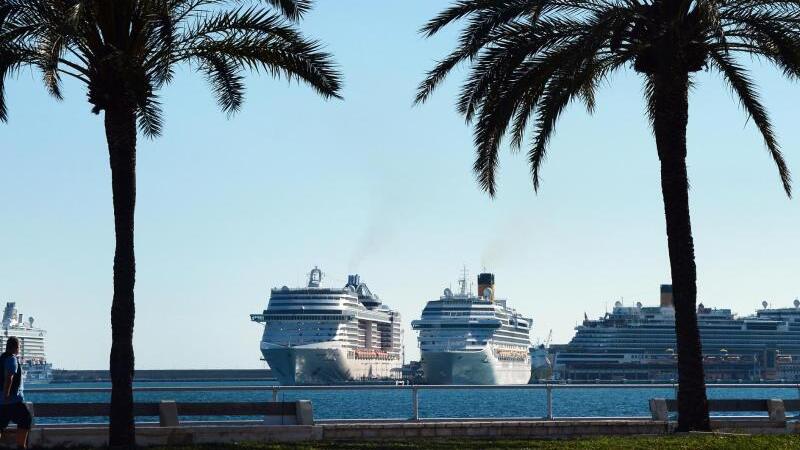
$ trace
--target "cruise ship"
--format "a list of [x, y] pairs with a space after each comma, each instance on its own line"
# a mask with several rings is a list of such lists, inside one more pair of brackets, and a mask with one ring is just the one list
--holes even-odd
[[31, 383], [46, 383], [52, 379], [52, 365], [47, 362], [45, 350], [46, 331], [35, 327], [33, 316], [25, 320], [22, 314], [18, 313], [15, 302], [7, 302], [4, 310], [2, 322], [2, 334], [0, 338], [0, 352], [4, 351], [7, 338], [14, 336], [20, 340], [20, 352], [19, 357], [22, 364], [25, 381]]
[[422, 370], [425, 381], [430, 384], [465, 384], [498, 385], [528, 384], [531, 376], [530, 335], [532, 321], [508, 306], [507, 301], [495, 298], [494, 274], [483, 273], [478, 276], [478, 289], [477, 296], [467, 291], [466, 273], [459, 282], [460, 290], [457, 294], [446, 288], [439, 299], [429, 301], [422, 312], [421, 319], [412, 322], [413, 329], [419, 332], [418, 340], [421, 353]]
[[[662, 285], [660, 305], [651, 307], [638, 303], [628, 306], [618, 301], [611, 312], [596, 320], [586, 318], [577, 328], [574, 338], [566, 345], [553, 345], [555, 371], [559, 378], [580, 381], [660, 380], [665, 381], [677, 379], [674, 311], [671, 285]], [[740, 318], [729, 309], [706, 308], [702, 303], [697, 306], [697, 316], [701, 337], [705, 373], [708, 381], [721, 381], [800, 380], [800, 300], [795, 300], [792, 308], [773, 308], [766, 302], [752, 315]]]
[[272, 289], [267, 307], [262, 314], [251, 314], [251, 320], [266, 325], [260, 347], [265, 360], [280, 383], [285, 385], [332, 384], [356, 381], [382, 380], [400, 377], [402, 362], [402, 334], [400, 314], [383, 303], [360, 279], [359, 275], [349, 275], [347, 284], [343, 288], [322, 287], [323, 272], [316, 267], [310, 272], [307, 286], [300, 288], [283, 287]]

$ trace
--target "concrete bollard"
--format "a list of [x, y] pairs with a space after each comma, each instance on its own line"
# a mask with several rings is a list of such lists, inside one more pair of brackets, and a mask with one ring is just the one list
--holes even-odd
[[296, 403], [296, 421], [297, 425], [314, 425], [313, 411], [312, 402], [309, 400], [297, 400]]
[[785, 406], [782, 399], [767, 399], [767, 405], [770, 422], [785, 422], [786, 419]]
[[176, 401], [161, 401], [159, 405], [159, 423], [161, 427], [175, 427], [179, 426], [178, 410]]
[[666, 399], [656, 398], [658, 399], [650, 399], [649, 402], [652, 420], [663, 421], [668, 421], [668, 409]]

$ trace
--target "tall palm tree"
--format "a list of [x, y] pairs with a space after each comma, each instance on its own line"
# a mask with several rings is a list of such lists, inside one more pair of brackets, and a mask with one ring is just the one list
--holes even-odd
[[[61, 99], [61, 76], [75, 78], [86, 86], [92, 113], [103, 113], [111, 167], [116, 239], [114, 266], [114, 291], [111, 311], [112, 341], [110, 368], [112, 383], [110, 426], [111, 446], [134, 446], [134, 424], [132, 412], [132, 383], [134, 372], [132, 337], [134, 325], [134, 238], [135, 174], [137, 127], [147, 137], [159, 136], [162, 126], [158, 90], [173, 80], [173, 71], [178, 64], [188, 64], [206, 77], [221, 109], [228, 114], [240, 110], [244, 96], [244, 74], [248, 71], [264, 71], [270, 75], [305, 82], [325, 98], [340, 97], [341, 77], [330, 55], [323, 50], [321, 44], [300, 34], [295, 24], [311, 6], [311, 0], [77, 0], [0, 0], [3, 24], [0, 30], [0, 49], [7, 49], [0, 59], [0, 76], [22, 66], [31, 66], [42, 73], [45, 86], [53, 96]], [[0, 96], [0, 118], [5, 119], [3, 104]]]
[[696, 314], [696, 270], [689, 209], [686, 132], [688, 117], [688, 94], [695, 72], [706, 70], [720, 73], [757, 127], [776, 166], [786, 194], [791, 195], [790, 176], [773, 133], [772, 126], [745, 66], [737, 57], [755, 57], [773, 63], [789, 77], [800, 77], [800, 1], [774, 0], [463, 0], [453, 3], [420, 30], [428, 38], [454, 22], [465, 22], [454, 51], [438, 62], [418, 88], [416, 103], [424, 102], [445, 77], [460, 63], [469, 64], [469, 73], [457, 99], [457, 109], [473, 126], [477, 156], [474, 166], [480, 184], [492, 197], [496, 194], [495, 173], [500, 144], [508, 134], [512, 148], [520, 148], [530, 125], [532, 136], [528, 156], [534, 189], [539, 189], [541, 167], [557, 120], [565, 107], [575, 99], [582, 101], [591, 113], [594, 109], [597, 86], [617, 70], [630, 67], [643, 76], [646, 103], [661, 165], [661, 178], [675, 306], [679, 383], [679, 430], [709, 430], [709, 422], [700, 340]]

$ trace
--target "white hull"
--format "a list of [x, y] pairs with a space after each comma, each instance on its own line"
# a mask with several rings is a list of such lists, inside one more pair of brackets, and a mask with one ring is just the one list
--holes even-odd
[[337, 342], [329, 342], [289, 347], [285, 347], [262, 342], [261, 349], [263, 355], [274, 375], [282, 385], [325, 385], [356, 381], [388, 379], [392, 378], [392, 368], [399, 372], [401, 365], [400, 359], [390, 360], [368, 360], [362, 359], [348, 358], [348, 350], [344, 348]]
[[485, 348], [480, 351], [423, 351], [421, 361], [425, 382], [429, 384], [445, 384], [508, 385], [527, 384], [531, 377], [531, 366], [530, 359], [509, 361], [496, 358], [489, 349]]
[[23, 369], [24, 379], [26, 383], [49, 383], [52, 379], [52, 364], [46, 363], [40, 363], [38, 364], [24, 364]]

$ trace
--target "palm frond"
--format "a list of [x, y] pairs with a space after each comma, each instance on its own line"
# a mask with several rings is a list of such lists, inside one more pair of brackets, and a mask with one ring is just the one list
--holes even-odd
[[321, 44], [317, 41], [307, 39], [290, 25], [286, 23], [278, 16], [264, 10], [253, 9], [228, 11], [212, 15], [179, 39], [176, 61], [199, 58], [206, 58], [211, 54], [216, 54], [233, 64], [253, 70], [264, 70], [276, 77], [300, 80], [311, 86], [322, 96], [328, 98], [341, 98], [342, 78], [330, 54], [324, 51]]
[[146, 137], [153, 138], [160, 136], [163, 128], [163, 124], [161, 104], [156, 94], [152, 93], [140, 101], [138, 105], [137, 115], [139, 128]]
[[793, 0], [715, 0], [703, 1], [619, 0], [457, 0], [428, 22], [419, 30], [426, 38], [457, 22], [463, 24], [455, 49], [433, 67], [417, 88], [415, 104], [424, 102], [458, 65], [467, 65], [468, 72], [457, 98], [456, 109], [472, 127], [476, 158], [474, 166], [480, 186], [492, 196], [495, 192], [495, 173], [499, 149], [506, 134], [510, 134], [511, 151], [521, 148], [530, 121], [534, 120], [531, 146], [528, 155], [535, 190], [539, 188], [541, 167], [558, 119], [566, 106], [574, 100], [581, 100], [591, 114], [596, 107], [596, 89], [612, 72], [628, 64], [644, 76], [647, 113], [654, 127], [656, 118], [655, 86], [676, 71], [685, 71], [692, 87], [691, 74], [710, 66], [719, 66], [758, 127], [779, 169], [784, 187], [789, 194], [789, 174], [763, 107], [756, 96], [753, 84], [732, 58], [737, 53], [768, 60], [792, 78], [800, 78], [800, 2]]
[[[504, 2], [491, 1], [483, 2], [462, 2], [454, 7], [453, 17], [469, 16], [477, 11], [481, 12], [470, 19], [469, 23], [460, 34], [457, 48], [449, 56], [438, 63], [427, 75], [425, 80], [419, 85], [416, 98], [414, 104], [424, 103], [449, 72], [461, 62], [474, 58], [479, 51], [490, 42], [504, 41], [508, 36], [512, 37], [516, 34], [530, 35], [530, 28], [524, 28], [531, 23], [523, 24], [518, 20], [518, 16], [531, 8], [529, 0], [512, 1], [513, 6], [500, 7]], [[426, 33], [429, 37], [437, 32]]]
[[56, 35], [47, 35], [42, 38], [40, 51], [37, 52], [39, 68], [43, 75], [43, 81], [50, 94], [57, 99], [63, 99], [60, 86], [59, 63], [63, 53], [64, 45], [62, 36]]
[[604, 57], [595, 57], [583, 60], [577, 65], [563, 67], [553, 74], [543, 92], [539, 101], [536, 116], [536, 128], [533, 144], [528, 153], [528, 157], [533, 185], [535, 191], [539, 191], [541, 180], [541, 167], [546, 157], [548, 144], [554, 133], [556, 124], [563, 110], [576, 98], [585, 98], [587, 90], [593, 92], [599, 80], [603, 79], [606, 75], [618, 69], [628, 62], [628, 58], [624, 57], [608, 56]]
[[312, 6], [312, 0], [266, 0], [271, 4], [278, 9], [287, 17], [292, 20], [296, 21], [302, 18], [304, 14], [310, 10]]
[[[446, 26], [467, 16], [477, 11], [489, 9], [493, 8], [501, 10], [510, 3], [502, 0], [461, 0], [456, 2], [425, 24], [419, 31], [427, 37], [433, 36]], [[522, 2], [512, 2], [516, 4]]]
[[746, 70], [731, 57], [723, 53], [713, 51], [710, 55], [712, 59], [713, 66], [721, 72], [740, 102], [742, 106], [755, 123], [763, 138], [766, 146], [777, 167], [782, 184], [787, 195], [791, 197], [791, 176], [776, 139], [772, 126], [765, 108], [761, 103], [753, 83], [747, 74]]
[[13, 73], [20, 63], [15, 54], [9, 49], [4, 49], [0, 46], [0, 122], [7, 122], [8, 118], [8, 112], [5, 100], [5, 81], [7, 77]]
[[9, 23], [18, 10], [18, 6], [12, 2], [6, 0], [0, 3], [0, 122], [7, 122], [8, 118], [8, 111], [5, 99], [5, 82], [6, 78], [13, 74], [24, 62], [26, 58], [26, 51], [18, 44], [19, 33], [12, 28], [9, 28]]
[[[145, 65], [148, 76], [153, 80], [154, 87], [158, 88], [172, 81], [174, 74], [174, 63], [173, 59], [176, 52], [177, 41], [179, 37], [177, 27], [179, 23], [178, 19], [171, 14], [172, 10], [167, 2], [157, 2], [152, 10], [147, 12], [147, 16], [151, 17], [149, 30], [145, 34], [147, 40], [146, 45], [150, 50], [150, 58], [145, 58]], [[153, 58], [154, 55], [160, 56]]]
[[[149, 138], [160, 135], [163, 125], [158, 90], [174, 80], [176, 64], [189, 62], [207, 77], [221, 110], [229, 114], [239, 110], [244, 99], [244, 71], [264, 71], [275, 77], [302, 81], [327, 98], [341, 98], [342, 77], [332, 57], [318, 41], [303, 36], [294, 24], [312, 7], [312, 0], [125, 0], [114, 1], [80, 0], [0, 0], [0, 52], [4, 52], [10, 41], [27, 50], [24, 59], [11, 61], [10, 57], [2, 56], [0, 68], [4, 77], [21, 65], [31, 66], [40, 73], [51, 95], [61, 98], [61, 76], [68, 76], [81, 81], [88, 86], [88, 99], [95, 114], [104, 111], [113, 103], [133, 105], [140, 131]], [[6, 118], [5, 103], [1, 111]]]
[[217, 52], [210, 51], [196, 56], [200, 61], [200, 67], [205, 72], [217, 99], [218, 104], [224, 112], [231, 114], [239, 110], [243, 102], [245, 88], [243, 79], [236, 64], [232, 62], [230, 58], [223, 56]]
[[794, 24], [786, 23], [771, 15], [753, 14], [747, 14], [735, 22], [725, 35], [738, 40], [733, 45], [727, 41], [711, 46], [721, 51], [730, 49], [756, 57], [764, 57], [782, 69], [786, 76], [797, 79], [800, 75], [800, 8], [798, 8], [798, 22]]
[[644, 90], [643, 94], [645, 98], [646, 112], [652, 128], [654, 127], [655, 123], [657, 109], [656, 108], [655, 89], [656, 91], [655, 81], [652, 75], [645, 75], [644, 85], [643, 90]]
[[[483, 52], [474, 59], [470, 76], [466, 80], [457, 101], [457, 109], [469, 123], [474, 113], [487, 90], [492, 84], [504, 82], [512, 72], [524, 62], [536, 59], [538, 55], [549, 52], [557, 48], [567, 46], [587, 32], [588, 24], [579, 22], [557, 19], [541, 19], [536, 22], [523, 21], [510, 23], [503, 27], [495, 36], [492, 45], [487, 45]], [[569, 55], [569, 51], [559, 52], [563, 57]]]

